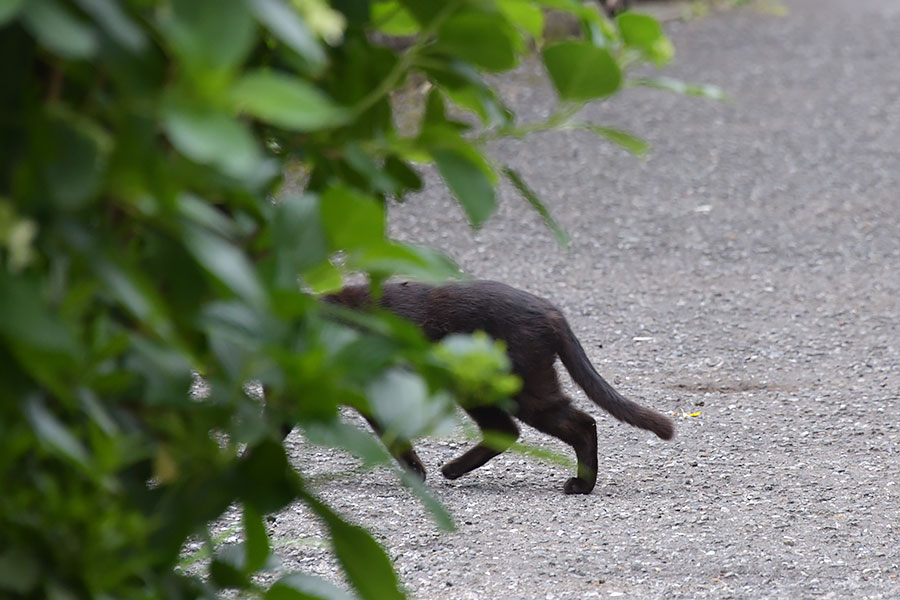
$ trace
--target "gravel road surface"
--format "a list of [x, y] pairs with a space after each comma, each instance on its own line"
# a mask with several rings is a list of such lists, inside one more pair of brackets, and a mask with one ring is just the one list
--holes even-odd
[[[678, 54], [669, 74], [689, 81], [718, 83], [734, 97], [726, 104], [637, 89], [585, 111], [597, 123], [627, 128], [655, 144], [648, 158], [640, 161], [586, 133], [547, 134], [495, 147], [497, 157], [519, 168], [573, 238], [570, 250], [562, 251], [537, 217], [511, 189], [503, 189], [499, 214], [479, 232], [470, 231], [459, 209], [432, 175], [427, 192], [392, 210], [391, 229], [398, 238], [438, 245], [473, 276], [501, 280], [551, 299], [563, 308], [599, 371], [628, 396], [675, 417], [678, 437], [669, 444], [611, 419], [570, 386], [577, 404], [598, 419], [601, 471], [593, 495], [571, 497], [561, 492], [571, 469], [508, 452], [460, 480], [445, 482], [437, 469], [469, 445], [462, 433], [419, 443], [431, 488], [457, 518], [458, 530], [443, 533], [388, 468], [322, 482], [317, 491], [349, 518], [369, 526], [388, 551], [411, 597], [420, 599], [747, 598], [900, 598], [900, 47], [900, 3], [896, 0], [786, 0], [787, 17], [746, 7], [668, 26]], [[286, 570], [304, 570], [342, 581], [317, 521], [298, 503], [270, 521]], [[545, 114], [554, 100], [537, 64], [528, 64], [500, 83], [505, 95], [525, 119]], [[296, 464], [307, 476], [324, 476], [354, 468], [354, 459], [309, 445], [296, 432], [287, 441]], [[570, 454], [570, 448], [524, 427], [524, 441]]]

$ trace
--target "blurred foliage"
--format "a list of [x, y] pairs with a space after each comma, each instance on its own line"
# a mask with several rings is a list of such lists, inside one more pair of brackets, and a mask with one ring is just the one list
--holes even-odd
[[[228, 589], [271, 599], [344, 598], [346, 593], [309, 574], [287, 574], [265, 589], [254, 576], [274, 563], [262, 516], [301, 500], [321, 518], [355, 595], [380, 600], [405, 596], [385, 552], [363, 528], [349, 524], [315, 496], [280, 444], [279, 426], [296, 423], [313, 442], [347, 449], [369, 466], [388, 459], [372, 436], [339, 421], [339, 405], [382, 417], [393, 435], [421, 436], [447, 417], [453, 398], [498, 400], [514, 390], [502, 349], [485, 338], [453, 339], [432, 347], [412, 325], [385, 314], [337, 315], [310, 293], [335, 289], [348, 272], [364, 272], [375, 284], [394, 274], [436, 280], [458, 275], [452, 261], [432, 250], [387, 239], [384, 202], [422, 188], [415, 163], [434, 164], [476, 228], [493, 214], [499, 177], [506, 176], [564, 240], [550, 214], [516, 171], [496, 164], [483, 150], [487, 140], [550, 128], [584, 127], [638, 153], [646, 146], [633, 135], [573, 120], [579, 106], [628, 86], [625, 68], [643, 60], [662, 65], [673, 52], [655, 20], [626, 14], [613, 23], [574, 0], [234, 0], [2, 0], [0, 15], [0, 318], [0, 596], [7, 598], [211, 598]], [[535, 44], [561, 101], [545, 122], [520, 124], [483, 75], [514, 68]], [[429, 83], [421, 121], [412, 136], [397, 131], [390, 96], [414, 74]], [[205, 530], [232, 504], [243, 508], [243, 544], [218, 547]], [[581, 37], [548, 43], [541, 38], [545, 7], [570, 12], [582, 25]], [[186, 541], [192, 534], [209, 541], [209, 571], [198, 576], [177, 567]], [[407, 482], [443, 524], [448, 518], [420, 484]], [[416, 36], [403, 51], [372, 41], [397, 35]], [[202, 399], [189, 394], [194, 371], [202, 374], [210, 390]], [[282, 173], [300, 164], [300, 185], [282, 187]], [[248, 380], [262, 382], [266, 404], [244, 392]]]

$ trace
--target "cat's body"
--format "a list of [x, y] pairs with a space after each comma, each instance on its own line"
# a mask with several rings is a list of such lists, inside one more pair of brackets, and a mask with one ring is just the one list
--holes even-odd
[[[596, 424], [591, 416], [573, 407], [570, 400], [561, 390], [553, 364], [557, 355], [573, 378], [592, 400], [615, 417], [629, 424], [652, 431], [665, 440], [673, 436], [672, 422], [661, 414], [641, 406], [621, 396], [596, 372], [561, 312], [549, 302], [526, 292], [493, 281], [470, 281], [433, 286], [417, 283], [385, 284], [379, 303], [382, 307], [417, 324], [430, 340], [437, 341], [452, 333], [469, 333], [481, 330], [494, 338], [505, 341], [513, 372], [522, 379], [522, 389], [514, 398], [516, 406], [514, 416], [535, 428], [563, 440], [574, 448], [578, 461], [577, 477], [568, 480], [564, 488], [566, 493], [589, 493], [595, 485], [598, 464]], [[507, 412], [496, 406], [483, 406], [468, 411], [482, 430], [500, 433], [511, 442], [519, 435], [518, 427]], [[445, 477], [454, 479], [482, 465], [505, 449], [482, 443], [441, 468]], [[327, 301], [353, 308], [364, 308], [372, 303], [367, 286], [349, 286], [327, 297]], [[392, 452], [404, 466], [424, 477], [424, 468], [410, 445], [392, 447]]]

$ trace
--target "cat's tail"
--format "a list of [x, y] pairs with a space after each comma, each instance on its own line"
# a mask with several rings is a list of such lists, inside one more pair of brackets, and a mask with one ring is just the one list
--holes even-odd
[[558, 321], [559, 344], [558, 353], [562, 362], [574, 380], [594, 402], [614, 417], [628, 424], [651, 431], [663, 439], [668, 440], [675, 434], [672, 421], [657, 411], [644, 407], [622, 396], [607, 382], [603, 379], [590, 362], [583, 348], [565, 319], [560, 313]]

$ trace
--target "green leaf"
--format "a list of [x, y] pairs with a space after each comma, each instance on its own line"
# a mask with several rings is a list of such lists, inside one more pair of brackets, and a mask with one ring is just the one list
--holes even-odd
[[98, 42], [96, 32], [90, 25], [82, 21], [56, 0], [29, 0], [22, 9], [21, 18], [26, 28], [32, 33], [39, 43], [50, 51], [67, 58], [76, 59], [86, 59], [92, 57], [98, 49]]
[[373, 198], [361, 194], [347, 187], [330, 187], [320, 198], [320, 212], [325, 231], [330, 243], [332, 250], [355, 249], [381, 244], [385, 237], [385, 215], [383, 206]]
[[622, 77], [620, 68], [608, 49], [595, 46], [589, 42], [567, 41], [546, 48], [542, 53], [544, 64], [559, 95], [562, 99], [579, 101], [595, 99], [610, 95], [620, 88]]
[[456, 527], [454, 522], [452, 516], [443, 504], [432, 494], [421, 480], [415, 475], [406, 470], [402, 470], [401, 481], [412, 491], [432, 516], [439, 528], [445, 531], [453, 531]]
[[303, 280], [309, 287], [313, 293], [322, 294], [336, 291], [342, 287], [343, 281], [343, 275], [341, 270], [336, 267], [328, 260], [323, 260], [316, 264], [303, 270], [302, 275]]
[[384, 172], [396, 182], [396, 193], [399, 197], [407, 191], [417, 191], [422, 189], [423, 183], [417, 172], [406, 162], [395, 155], [391, 155], [386, 160], [384, 166]]
[[114, 0], [76, 0], [77, 4], [87, 13], [91, 15], [103, 28], [110, 37], [124, 47], [136, 53], [141, 52], [147, 45], [147, 39], [140, 27], [130, 18]]
[[379, 31], [387, 35], [396, 36], [411, 36], [417, 34], [420, 30], [419, 25], [409, 12], [397, 1], [388, 1], [384, 2], [378, 2], [371, 5], [371, 14], [373, 26]]
[[422, 281], [443, 282], [450, 278], [456, 278], [461, 275], [458, 266], [444, 254], [432, 248], [410, 244], [385, 241], [379, 244], [371, 244], [348, 258], [348, 267], [372, 273], [391, 273], [395, 275], [411, 277]]
[[319, 210], [319, 199], [311, 194], [300, 195], [289, 194], [283, 196], [275, 208], [271, 229], [277, 263], [276, 284], [283, 289], [296, 289], [298, 274], [312, 269], [328, 269], [323, 263], [327, 263], [328, 246]]
[[9, 21], [16, 18], [24, 4], [24, 0], [2, 0], [0, 3], [0, 26], [4, 25]]
[[436, 41], [433, 47], [434, 51], [458, 58], [489, 71], [501, 71], [513, 68], [517, 63], [522, 44], [521, 39], [518, 34], [500, 14], [484, 12], [469, 9], [460, 12], [443, 22], [439, 28]]
[[34, 432], [40, 441], [53, 450], [83, 467], [87, 468], [90, 461], [89, 454], [83, 445], [46, 407], [38, 397], [32, 397], [25, 401], [23, 409]]
[[368, 385], [367, 394], [373, 417], [385, 429], [385, 436], [391, 440], [398, 439], [409, 440], [425, 434], [444, 421], [450, 411], [446, 398], [430, 396], [425, 382], [418, 374], [398, 369], [391, 369]]
[[280, 443], [267, 439], [247, 450], [238, 466], [236, 474], [241, 499], [259, 513], [263, 514], [279, 510], [286, 504], [295, 499], [302, 490], [302, 482], [289, 463], [283, 447]]
[[621, 130], [584, 123], [573, 124], [574, 127], [583, 129], [604, 137], [628, 151], [637, 156], [644, 156], [650, 147], [650, 144], [643, 140], [627, 132]]
[[553, 217], [546, 206], [532, 189], [527, 184], [517, 171], [507, 166], [502, 169], [503, 173], [507, 178], [537, 212], [541, 217], [546, 225], [553, 233], [559, 245], [565, 247], [568, 245], [569, 241], [568, 235]]
[[338, 420], [329, 422], [314, 422], [303, 425], [304, 434], [307, 440], [314, 444], [342, 449], [348, 451], [363, 462], [363, 469], [390, 461], [390, 457], [382, 445], [373, 435], [354, 426]]
[[334, 551], [350, 582], [363, 600], [403, 600], [405, 595], [400, 588], [399, 582], [388, 557], [384, 551], [366, 530], [358, 526], [347, 523], [329, 508], [311, 495], [304, 493], [303, 499], [325, 522], [328, 526]]
[[191, 103], [172, 94], [164, 102], [162, 118], [162, 125], [170, 141], [176, 149], [190, 159], [202, 164], [210, 165], [235, 178], [256, 180], [261, 170], [265, 171], [262, 153], [250, 129], [243, 123], [222, 112]]
[[243, 545], [237, 544], [229, 544], [219, 549], [209, 568], [210, 578], [218, 588], [230, 588], [243, 589], [249, 587], [250, 583], [245, 562], [246, 557]]
[[497, 7], [506, 17], [510, 21], [537, 41], [541, 41], [543, 36], [544, 22], [544, 14], [540, 7], [528, 0], [497, 0]]
[[256, 272], [246, 255], [224, 238], [193, 225], [187, 224], [182, 240], [186, 248], [199, 264], [208, 272], [224, 284], [234, 293], [255, 305], [263, 305], [266, 296], [257, 276]]
[[274, 35], [308, 61], [314, 72], [320, 69], [326, 65], [326, 56], [319, 43], [296, 9], [281, 0], [248, 0], [249, 5], [259, 21], [263, 23]]
[[50, 155], [46, 157], [42, 169], [45, 180], [52, 194], [56, 207], [65, 211], [83, 209], [95, 200], [102, 183], [112, 146], [111, 138], [100, 126], [62, 106], [48, 107], [46, 123], [48, 127], [47, 135]]
[[264, 595], [264, 600], [354, 600], [353, 597], [323, 578], [303, 573], [292, 573], [282, 577], [271, 586]]
[[245, 573], [251, 574], [261, 569], [266, 563], [270, 553], [268, 537], [263, 518], [252, 506], [244, 505], [243, 524], [245, 532], [244, 548], [246, 555]]
[[50, 353], [73, 358], [78, 355], [78, 347], [71, 333], [64, 322], [47, 310], [38, 286], [33, 282], [10, 276], [0, 269], [0, 307], [0, 336], [11, 345], [22, 345]]
[[163, 24], [163, 30], [184, 61], [197, 73], [233, 69], [240, 64], [251, 50], [255, 39], [255, 23], [245, 3], [241, 2], [222, 3], [218, 0], [171, 0], [172, 10]]
[[728, 95], [718, 86], [706, 84], [689, 84], [673, 78], [662, 76], [663, 77], [643, 78], [637, 78], [629, 81], [630, 85], [654, 88], [686, 95], [698, 96], [715, 100], [726, 101], [729, 99]]
[[670, 60], [675, 52], [671, 43], [665, 35], [659, 22], [651, 16], [628, 11], [617, 16], [616, 22], [626, 46], [636, 49], [646, 58], [658, 66], [662, 66]]
[[335, 127], [347, 121], [349, 117], [349, 112], [335, 104], [321, 90], [301, 79], [285, 73], [260, 69], [248, 73], [236, 82], [230, 92], [230, 98], [236, 109], [270, 124], [290, 130], [299, 131], [311, 131]]
[[493, 184], [486, 169], [486, 162], [473, 160], [472, 154], [449, 148], [437, 148], [429, 150], [443, 178], [465, 210], [471, 224], [475, 227], [479, 227], [492, 215], [496, 208]]
[[0, 589], [14, 592], [25, 596], [35, 588], [41, 576], [41, 564], [29, 552], [26, 548], [8, 547], [0, 551]]

